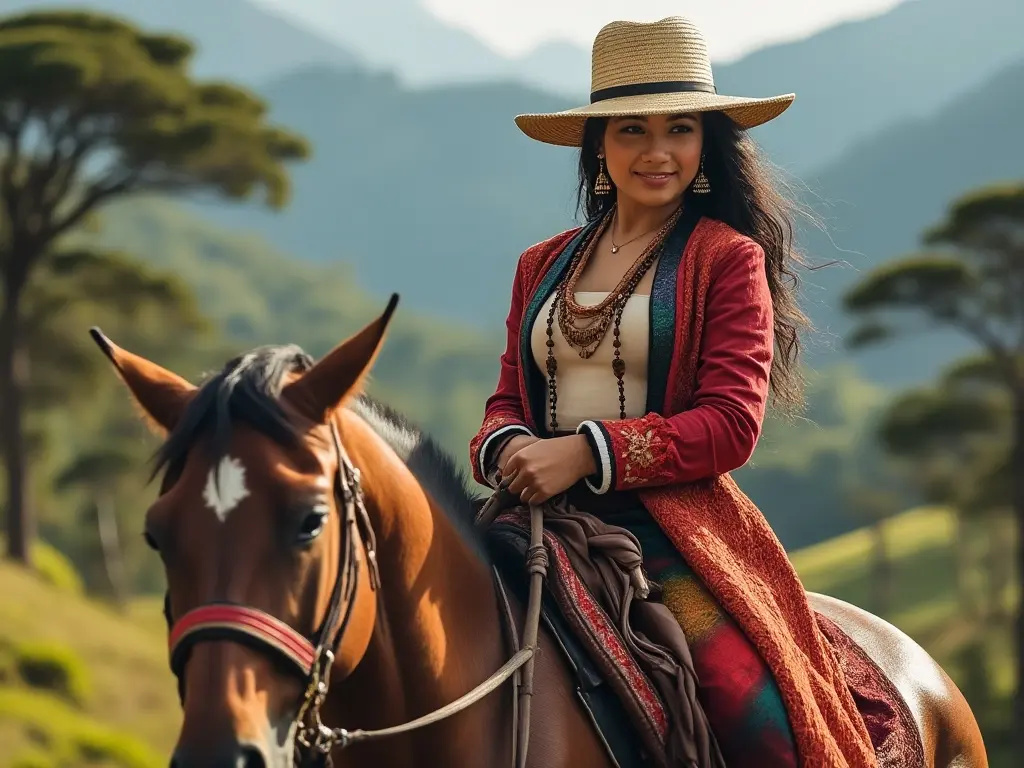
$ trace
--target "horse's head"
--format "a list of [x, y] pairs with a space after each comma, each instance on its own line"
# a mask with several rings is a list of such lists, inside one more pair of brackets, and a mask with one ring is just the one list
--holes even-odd
[[375, 618], [373, 536], [367, 525], [357, 475], [338, 436], [338, 408], [357, 391], [380, 346], [398, 297], [393, 297], [382, 316], [315, 363], [295, 347], [261, 348], [230, 361], [221, 372], [199, 388], [153, 362], [118, 347], [96, 330], [91, 332], [155, 430], [168, 437], [159, 452], [157, 469], [165, 469], [160, 495], [145, 515], [144, 536], [164, 561], [168, 588], [166, 611], [170, 628], [171, 666], [178, 678], [185, 716], [171, 768], [283, 768], [292, 764], [294, 742], [311, 736], [298, 722], [318, 723], [314, 691], [322, 668], [340, 677], [357, 665], [368, 644]]

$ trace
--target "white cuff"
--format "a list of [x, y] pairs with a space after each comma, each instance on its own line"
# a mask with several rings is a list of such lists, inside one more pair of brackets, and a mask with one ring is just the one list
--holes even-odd
[[481, 446], [478, 453], [478, 465], [481, 477], [488, 478], [486, 467], [487, 452], [490, 445], [497, 437], [513, 432], [518, 432], [526, 435], [533, 436], [533, 432], [523, 425], [511, 424], [500, 428], [491, 433], [484, 441]]
[[597, 447], [599, 460], [598, 465], [598, 486], [591, 482], [590, 478], [585, 478], [585, 482], [588, 488], [596, 494], [605, 494], [611, 489], [612, 480], [611, 446], [604, 432], [596, 422], [587, 420], [581, 423], [577, 428], [577, 434], [586, 433]]

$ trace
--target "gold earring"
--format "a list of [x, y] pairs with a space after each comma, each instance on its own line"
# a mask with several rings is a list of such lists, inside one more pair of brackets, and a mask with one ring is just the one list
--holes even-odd
[[709, 180], [704, 172], [704, 155], [702, 155], [698, 173], [694, 179], [692, 186], [693, 193], [698, 194], [709, 194], [711, 191], [711, 186]]
[[608, 194], [612, 191], [612, 186], [609, 178], [605, 171], [604, 155], [599, 155], [599, 172], [595, 180], [593, 189], [595, 194], [604, 196]]

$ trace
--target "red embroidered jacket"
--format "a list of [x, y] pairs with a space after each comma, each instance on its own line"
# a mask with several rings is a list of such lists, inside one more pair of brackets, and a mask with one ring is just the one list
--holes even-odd
[[[754, 643], [781, 688], [802, 764], [878, 768], [873, 746], [839, 661], [817, 624], [800, 580], [767, 520], [727, 473], [747, 461], [758, 439], [765, 408], [773, 346], [773, 315], [761, 247], [721, 222], [685, 212], [661, 253], [652, 289], [647, 415], [635, 419], [586, 422], [578, 428], [588, 434], [600, 471], [587, 481], [599, 492], [631, 488], [699, 578]], [[528, 333], [544, 302], [564, 275], [572, 254], [587, 231], [570, 230], [528, 249], [518, 262], [507, 323], [508, 337], [496, 392], [488, 399], [482, 427], [469, 444], [475, 478], [483, 483], [498, 437], [516, 429], [546, 436], [546, 380], [532, 358]]]
[[[703, 217], [686, 225], [685, 215], [662, 255], [651, 296], [652, 310], [648, 414], [641, 418], [584, 422], [577, 430], [588, 435], [599, 469], [587, 482], [594, 491], [672, 485], [726, 473], [743, 465], [755, 450], [764, 415], [773, 350], [773, 315], [762, 247], [723, 223]], [[501, 357], [497, 390], [486, 402], [483, 424], [469, 446], [476, 481], [494, 486], [490, 473], [495, 450], [511, 432], [546, 435], [546, 384], [526, 343], [539, 307], [558, 283], [583, 232], [573, 228], [524, 251], [516, 269], [507, 321], [507, 346]], [[696, 356], [688, 352], [688, 344], [700, 340]], [[695, 290], [706, 292], [702, 301], [693, 301]], [[704, 317], [692, 316], [701, 305]]]

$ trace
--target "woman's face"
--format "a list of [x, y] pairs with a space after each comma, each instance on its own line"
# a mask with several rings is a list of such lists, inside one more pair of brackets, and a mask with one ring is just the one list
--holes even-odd
[[687, 114], [642, 116], [609, 119], [604, 135], [602, 148], [608, 173], [616, 187], [619, 201], [626, 199], [646, 207], [664, 207], [678, 202], [699, 171], [703, 142], [703, 125], [700, 114]]

